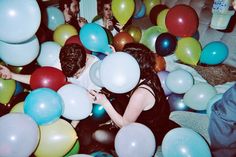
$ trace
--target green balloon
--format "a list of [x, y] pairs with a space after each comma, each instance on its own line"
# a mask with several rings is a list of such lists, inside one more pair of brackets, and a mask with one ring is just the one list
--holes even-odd
[[64, 157], [68, 157], [72, 155], [78, 154], [80, 145], [78, 139], [72, 148]]
[[148, 48], [154, 52], [155, 52], [155, 43], [157, 38], [161, 33], [162, 32], [160, 27], [158, 26], [153, 26], [149, 28], [143, 31], [143, 32], [140, 42], [141, 43], [148, 47]]
[[15, 80], [5, 80], [1, 78], [0, 79], [0, 103], [5, 104], [7, 104], [10, 100], [14, 93], [16, 88], [16, 84]]

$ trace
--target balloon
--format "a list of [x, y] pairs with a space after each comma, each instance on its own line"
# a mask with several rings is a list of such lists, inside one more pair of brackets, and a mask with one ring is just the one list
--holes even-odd
[[210, 65], [216, 65], [222, 63], [228, 56], [228, 49], [227, 44], [226, 46], [223, 42], [219, 41], [215, 41], [208, 43], [203, 49], [201, 53], [200, 59], [200, 63], [202, 63]]
[[197, 65], [198, 62], [201, 54], [201, 44], [195, 39], [191, 37], [185, 37], [187, 38], [182, 38], [178, 40], [177, 45], [175, 52], [176, 55], [178, 59], [179, 59], [184, 63], [192, 65]]
[[210, 117], [212, 110], [212, 106], [218, 101], [222, 99], [223, 95], [223, 93], [218, 93], [220, 94], [217, 94], [210, 99], [207, 104], [207, 111], [206, 109], [208, 117]]
[[140, 70], [139, 65], [135, 59], [130, 55], [126, 53], [122, 52], [116, 52], [118, 53], [113, 53], [104, 58], [103, 62], [101, 63], [100, 72], [100, 76], [102, 83], [106, 89], [107, 89], [112, 92], [117, 93], [125, 93], [131, 90], [138, 84], [140, 76]]
[[0, 103], [4, 104], [8, 103], [13, 95], [16, 88], [16, 84], [15, 80], [5, 80], [1, 78], [0, 79]]
[[166, 67], [166, 62], [164, 58], [164, 57], [157, 55], [155, 55], [155, 71], [157, 72], [164, 71]]
[[22, 66], [14, 66], [8, 65], [8, 67], [10, 70], [11, 71], [15, 73], [20, 73], [23, 68]]
[[193, 35], [197, 30], [199, 23], [198, 16], [196, 12], [191, 6], [183, 4], [178, 4], [171, 8], [170, 9], [167, 14], [166, 19], [166, 26], [168, 30], [168, 32], [176, 36], [183, 37], [189, 37]]
[[70, 156], [71, 157], [93, 157], [93, 156], [86, 154], [78, 154]]
[[105, 119], [107, 116], [107, 114], [104, 108], [104, 107], [99, 104], [93, 104], [92, 114], [91, 115], [93, 119], [98, 120]]
[[161, 71], [157, 73], [158, 76], [160, 80], [161, 85], [164, 91], [165, 95], [169, 95], [173, 92], [167, 87], [166, 83], [166, 80], [168, 76], [169, 72], [167, 71]]
[[162, 4], [157, 4], [159, 5], [155, 5], [151, 10], [149, 16], [149, 18], [152, 24], [154, 25], [158, 24], [155, 22], [157, 22], [157, 18], [160, 12], [165, 9], [169, 9], [168, 8], [166, 5]]
[[78, 140], [77, 140], [71, 150], [65, 155], [63, 156], [66, 157], [70, 157], [70, 156], [78, 153], [79, 151], [80, 145]]
[[30, 93], [28, 92], [22, 92], [12, 97], [10, 100], [6, 105], [7, 108], [9, 108], [9, 112], [14, 106], [15, 108], [15, 105], [25, 100], [26, 96]]
[[77, 85], [73, 84], [69, 84], [65, 85], [58, 90], [58, 94], [60, 95], [64, 102], [64, 111], [62, 115], [64, 117], [71, 120], [79, 120], [84, 119], [88, 117], [92, 110], [92, 104], [89, 100], [88, 93], [85, 89]]
[[80, 31], [80, 39], [83, 45], [88, 49], [92, 51], [104, 53], [106, 54], [111, 52], [111, 50], [108, 44], [108, 38], [105, 30], [99, 25], [95, 23], [88, 23], [83, 26]]
[[0, 117], [0, 156], [3, 157], [23, 157], [30, 156], [36, 148], [39, 141], [39, 129], [35, 121], [28, 116], [22, 113], [10, 113]]
[[[83, 46], [83, 44], [81, 42], [79, 35], [75, 35], [73, 36], [72, 36], [66, 40], [65, 45], [73, 43], [79, 44], [79, 45]], [[91, 54], [91, 51], [84, 47], [87, 54]]]
[[167, 28], [165, 23], [167, 14], [169, 10], [170, 9], [166, 9], [162, 10], [158, 15], [157, 18], [156, 22], [157, 20], [156, 24], [157, 22], [157, 25], [161, 27], [163, 31], [161, 32], [167, 32]]
[[5, 42], [0, 41], [0, 58], [6, 63], [15, 66], [22, 66], [26, 65], [30, 63], [35, 59], [36, 59], [39, 53], [39, 42], [36, 36], [33, 36], [32, 38], [24, 42], [16, 44], [5, 43]]
[[65, 23], [64, 15], [63, 14], [61, 10], [56, 7], [52, 6], [50, 6], [46, 8], [47, 16], [47, 21], [45, 21], [45, 26], [46, 24], [48, 28], [53, 31], [59, 26]]
[[143, 0], [144, 5], [145, 3], [146, 9], [146, 15], [149, 16], [151, 9], [155, 6], [159, 4], [161, 4], [161, 0]]
[[144, 16], [146, 12], [146, 7], [143, 2], [141, 5], [140, 11], [139, 9], [138, 12], [134, 14], [134, 18], [136, 19], [140, 18]]
[[96, 85], [100, 87], [103, 87], [103, 85], [100, 78], [100, 69], [102, 61], [100, 60], [96, 62], [91, 66], [91, 67], [89, 71], [89, 76], [92, 82]]
[[157, 38], [161, 33], [161, 28], [158, 26], [151, 26], [153, 27], [149, 27], [146, 31], [145, 29], [141, 38], [140, 43], [144, 44], [146, 46], [151, 50], [154, 52], [155, 52], [155, 43]]
[[60, 119], [49, 125], [40, 126], [40, 131], [41, 133], [39, 145], [34, 153], [35, 156], [40, 157], [57, 157], [65, 155], [67, 152], [71, 150], [71, 149], [74, 145], [77, 139], [76, 133], [74, 129], [71, 124], [66, 121], [62, 119]]
[[134, 11], [135, 7], [134, 1], [132, 0], [126, 1], [128, 0], [112, 0], [111, 7], [112, 7], [112, 11], [113, 15], [122, 26], [124, 26], [128, 21], [132, 15]]
[[194, 82], [193, 76], [187, 71], [183, 69], [178, 69], [176, 70], [175, 70], [169, 73], [166, 80], [166, 84], [169, 89], [173, 92], [178, 94], [182, 94], [185, 93], [193, 86]]
[[97, 157], [113, 157], [113, 156], [105, 152], [97, 151], [99, 152], [95, 152], [91, 154], [92, 156]]
[[34, 90], [26, 97], [24, 105], [24, 113], [25, 113], [30, 116], [36, 121], [38, 125], [44, 125], [52, 123], [59, 119], [62, 114], [63, 110], [63, 101], [60, 96], [59, 94], [58, 94], [54, 91], [48, 88], [41, 88]]
[[126, 32], [120, 32], [116, 34], [113, 39], [113, 45], [117, 51], [121, 51], [123, 48], [125, 44], [134, 42], [134, 40], [130, 34]]
[[14, 113], [15, 112], [20, 113], [24, 113], [24, 102], [21, 102], [17, 104], [11, 109], [11, 111], [9, 112]]
[[174, 111], [189, 111], [190, 109], [184, 102], [183, 100], [184, 94], [177, 94], [173, 93], [168, 96], [168, 101], [170, 106], [170, 110], [171, 112]]
[[166, 56], [171, 54], [175, 51], [177, 43], [177, 41], [176, 37], [172, 35], [169, 33], [163, 33], [159, 35], [156, 40], [155, 45], [156, 53], [161, 56]]
[[62, 46], [65, 44], [66, 40], [75, 35], [78, 35], [78, 33], [75, 27], [69, 24], [63, 24], [59, 26], [55, 29], [55, 30], [53, 34], [53, 40]]
[[21, 83], [17, 81], [16, 82], [16, 86], [14, 94], [13, 93], [14, 96], [19, 94], [20, 93], [24, 91], [24, 89]]
[[138, 26], [130, 25], [129, 26], [125, 28], [124, 32], [130, 33], [129, 34], [133, 39], [135, 42], [139, 42], [141, 38], [142, 34], [142, 31], [141, 30]]
[[118, 132], [115, 138], [115, 148], [116, 152], [119, 157], [149, 157], [153, 156], [155, 152], [156, 144], [155, 138], [153, 132], [146, 126], [142, 124], [138, 123], [131, 123], [121, 128]]
[[39, 27], [41, 19], [41, 14], [39, 6], [37, 2], [38, 1], [20, 0], [10, 0], [12, 1], [5, 0], [1, 0], [0, 3], [0, 19], [1, 23], [0, 40], [5, 42], [14, 43], [18, 43], [23, 42], [29, 39], [35, 34]]
[[47, 66], [39, 68], [32, 73], [30, 80], [30, 85], [32, 89], [43, 88], [49, 88], [56, 91], [61, 87], [66, 84], [67, 79], [63, 72], [60, 70], [53, 67], [48, 67]]
[[207, 83], [197, 83], [199, 84], [194, 84], [192, 88], [188, 91], [185, 93], [184, 98], [184, 103], [191, 108], [195, 110], [205, 110], [207, 109], [208, 101], [213, 97], [216, 95], [216, 89], [214, 87]]
[[48, 41], [41, 44], [41, 46], [39, 56], [37, 57], [37, 61], [40, 66], [53, 66], [51, 67], [55, 66], [56, 63], [59, 62], [59, 56], [61, 48], [61, 46], [57, 43], [52, 41]]
[[199, 134], [192, 130], [187, 128], [175, 128], [168, 132], [165, 136], [162, 143], [162, 150], [163, 156], [168, 157], [211, 157], [211, 153], [208, 145], [205, 141]]

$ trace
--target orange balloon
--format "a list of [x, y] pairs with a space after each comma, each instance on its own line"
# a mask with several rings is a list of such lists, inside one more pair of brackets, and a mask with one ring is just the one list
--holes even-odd
[[125, 44], [129, 43], [134, 42], [134, 40], [130, 34], [126, 32], [121, 32], [117, 34], [116, 34], [113, 39], [113, 45], [117, 51], [121, 51], [123, 48]]
[[155, 65], [155, 71], [157, 72], [164, 71], [166, 67], [166, 63], [164, 57], [160, 56], [156, 54], [155, 55], [155, 60], [156, 64]]

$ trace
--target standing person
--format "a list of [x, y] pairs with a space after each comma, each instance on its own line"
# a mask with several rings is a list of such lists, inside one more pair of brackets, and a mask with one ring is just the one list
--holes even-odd
[[88, 22], [87, 21], [85, 18], [79, 16], [78, 18], [78, 15], [80, 10], [79, 8], [79, 4], [80, 0], [59, 0], [59, 7], [62, 12], [63, 12], [65, 20], [65, 22], [75, 27], [79, 33], [81, 27]]
[[233, 86], [226, 91], [223, 95], [222, 99], [218, 101], [212, 106], [212, 110], [210, 118], [209, 123], [208, 131], [211, 143], [211, 147], [212, 153], [214, 157], [235, 157], [236, 155], [236, 103], [236, 84], [233, 85]]
[[161, 145], [163, 139], [166, 133], [170, 130], [178, 126], [177, 124], [169, 120], [170, 108], [167, 100], [163, 90], [161, 86], [160, 81], [155, 72], [155, 60], [154, 53], [145, 46], [139, 43], [127, 43], [124, 48], [123, 51], [133, 56], [137, 61], [140, 67], [141, 72], [140, 81], [138, 85], [130, 92], [123, 95], [127, 98], [120, 104], [124, 109], [122, 113], [118, 112], [104, 94], [100, 93], [96, 91], [90, 91], [90, 97], [94, 102], [102, 105], [113, 122], [120, 128], [128, 124], [135, 122], [141, 123], [145, 125], [151, 129], [155, 136], [157, 145]]
[[118, 23], [117, 22], [114, 18], [112, 14], [111, 5], [111, 0], [103, 0], [102, 3], [102, 11], [99, 15], [101, 16], [101, 18], [93, 22], [96, 23], [107, 29], [107, 30], [111, 31], [111, 32], [113, 36], [117, 34], [118, 32], [122, 31], [122, 26]]

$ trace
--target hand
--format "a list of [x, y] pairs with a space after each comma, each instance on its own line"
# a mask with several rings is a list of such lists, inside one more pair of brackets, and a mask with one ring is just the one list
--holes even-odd
[[105, 95], [101, 93], [94, 90], [90, 90], [92, 91], [89, 91], [89, 96], [91, 101], [92, 99], [92, 103], [93, 103], [99, 104], [103, 106], [108, 103], [105, 102], [109, 101]]
[[107, 19], [105, 23], [105, 28], [111, 31], [114, 29], [112, 20], [111, 19]]
[[68, 6], [65, 4], [64, 7], [64, 11], [63, 12], [65, 20], [65, 22], [69, 22], [71, 20], [72, 16], [73, 15], [70, 15]]
[[116, 23], [115, 27], [116, 26], [120, 31], [121, 32], [123, 32], [123, 26], [119, 24], [121, 23]]
[[78, 20], [78, 24], [80, 27], [81, 28], [87, 23], [88, 23], [86, 19], [82, 17], [78, 17], [77, 20]]
[[2, 65], [0, 65], [0, 77], [2, 77], [4, 79], [11, 79], [12, 78], [12, 74], [10, 70], [6, 67]]

